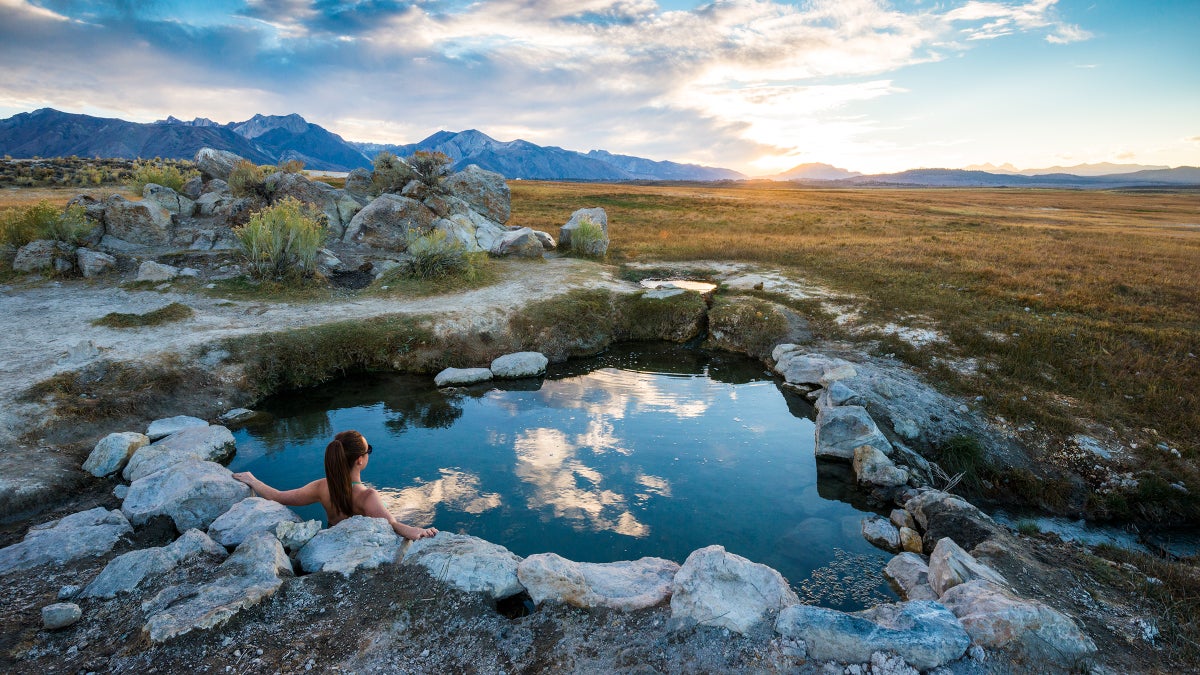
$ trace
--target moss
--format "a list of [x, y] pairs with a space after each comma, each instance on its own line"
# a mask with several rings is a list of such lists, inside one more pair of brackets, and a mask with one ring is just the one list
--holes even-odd
[[124, 313], [113, 312], [92, 321], [92, 325], [116, 328], [131, 328], [160, 325], [190, 318], [195, 315], [191, 307], [176, 302], [156, 310], [142, 314]]
[[606, 290], [594, 289], [576, 289], [558, 297], [530, 304], [510, 318], [509, 324], [517, 343], [524, 348], [541, 350], [552, 362], [559, 362], [571, 357], [593, 355], [606, 349], [615, 339], [615, 310], [612, 293]]
[[616, 301], [616, 320], [618, 328], [617, 339], [640, 340], [664, 340], [676, 342], [687, 342], [702, 334], [705, 327], [707, 308], [705, 301], [698, 293], [686, 292], [659, 299], [647, 298], [645, 293], [621, 296]]
[[212, 386], [212, 376], [199, 368], [185, 365], [178, 355], [170, 355], [154, 361], [131, 363], [98, 362], [81, 371], [60, 373], [34, 385], [24, 392], [22, 399], [29, 401], [40, 401], [53, 403], [57, 418], [63, 422], [108, 420], [153, 415], [161, 412], [162, 404], [181, 392], [196, 391]]
[[709, 314], [710, 345], [724, 349], [744, 353], [757, 358], [763, 358], [769, 355], [777, 344], [790, 341], [791, 333], [788, 317], [779, 305], [759, 298], [735, 297], [717, 297]]

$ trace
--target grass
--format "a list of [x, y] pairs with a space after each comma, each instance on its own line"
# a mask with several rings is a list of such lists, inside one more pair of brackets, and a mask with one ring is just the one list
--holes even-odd
[[141, 201], [141, 192], [136, 193], [125, 184], [115, 186], [98, 188], [62, 187], [0, 188], [0, 209], [28, 207], [39, 202], [46, 201], [60, 208], [65, 207], [69, 201], [77, 195], [84, 194], [102, 201], [111, 195], [118, 194], [132, 201]]
[[54, 416], [61, 422], [92, 422], [158, 414], [163, 412], [161, 404], [182, 391], [203, 389], [212, 386], [212, 376], [199, 368], [186, 365], [178, 355], [170, 355], [154, 361], [131, 363], [117, 363], [102, 361], [89, 365], [85, 371], [60, 373], [34, 385], [23, 393], [22, 398], [29, 401], [47, 400], [54, 404]]
[[[261, 280], [287, 281], [312, 277], [317, 271], [316, 259], [327, 233], [314, 211], [307, 205], [290, 196], [253, 214], [246, 224], [233, 229], [252, 276]], [[243, 161], [239, 166], [249, 164]]]
[[788, 319], [773, 303], [759, 298], [740, 296], [718, 296], [714, 301], [708, 318], [711, 340], [726, 346], [736, 346], [742, 351], [762, 359], [770, 355], [775, 345], [786, 342], [789, 331]]
[[0, 211], [0, 243], [18, 248], [36, 240], [53, 240], [74, 244], [80, 243], [92, 231], [94, 224], [86, 219], [83, 207], [77, 205], [69, 207], [65, 211], [47, 200], [43, 200], [34, 204], [21, 207], [13, 207]]
[[92, 321], [92, 325], [116, 328], [133, 328], [160, 325], [173, 322], [185, 320], [195, 315], [191, 307], [177, 302], [174, 302], [161, 308], [142, 314], [112, 312]]
[[426, 277], [413, 275], [412, 271], [399, 266], [387, 271], [369, 286], [368, 294], [388, 297], [421, 297], [461, 292], [489, 286], [499, 281], [502, 275], [501, 267], [510, 266], [510, 261], [503, 262], [492, 259], [485, 253], [463, 253], [465, 267], [459, 272]]

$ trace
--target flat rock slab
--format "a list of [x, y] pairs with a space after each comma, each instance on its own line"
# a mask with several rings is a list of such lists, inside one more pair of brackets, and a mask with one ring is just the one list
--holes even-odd
[[548, 363], [547, 357], [537, 352], [520, 352], [501, 356], [491, 363], [490, 370], [495, 378], [502, 379], [511, 379], [529, 377], [536, 377], [544, 374]]
[[150, 423], [146, 434], [151, 441], [155, 441], [188, 428], [193, 427], [204, 427], [208, 426], [208, 422], [202, 419], [190, 416], [181, 415], [157, 420]]
[[767, 566], [752, 562], [740, 556], [726, 552], [722, 546], [714, 545], [692, 552], [675, 575], [672, 586], [671, 608], [673, 621], [680, 624], [695, 623], [700, 625], [722, 627], [743, 634], [763, 620], [768, 612], [799, 603], [799, 599], [779, 572]]
[[348, 577], [357, 569], [374, 569], [381, 565], [396, 562], [400, 556], [402, 540], [384, 519], [354, 516], [318, 533], [301, 548], [297, 557], [302, 569], [306, 572], [336, 572]]
[[157, 441], [138, 449], [129, 460], [123, 473], [125, 480], [134, 481], [173, 465], [188, 460], [196, 460], [223, 463], [229, 460], [236, 451], [235, 439], [226, 427], [217, 425], [212, 426], [206, 425], [187, 427]]
[[775, 369], [789, 384], [812, 387], [827, 387], [840, 380], [855, 377], [857, 373], [853, 365], [844, 360], [819, 354], [804, 353], [804, 346], [792, 344], [776, 345], [772, 353], [772, 359], [776, 362]]
[[435, 386], [440, 387], [460, 385], [467, 385], [485, 381], [491, 380], [493, 376], [492, 371], [488, 368], [467, 368], [463, 369], [455, 368], [447, 368], [435, 375]]
[[140, 448], [149, 444], [150, 440], [146, 435], [135, 432], [119, 432], [110, 434], [97, 443], [93, 450], [85, 461], [82, 468], [97, 477], [104, 477], [115, 473], [123, 469], [133, 454]]
[[274, 594], [292, 572], [291, 564], [279, 541], [269, 533], [258, 533], [245, 540], [217, 569], [216, 578], [208, 584], [172, 586], [165, 589], [152, 599], [142, 604], [142, 612], [148, 617], [144, 629], [154, 643], [161, 643], [192, 631], [209, 629], [224, 623], [244, 609], [255, 605]]
[[853, 460], [856, 448], [863, 446], [873, 447], [885, 455], [890, 455], [893, 449], [890, 443], [878, 428], [866, 409], [860, 406], [839, 406], [821, 409], [817, 414], [815, 456]]
[[857, 663], [869, 662], [874, 652], [893, 652], [901, 656], [909, 665], [922, 671], [939, 667], [964, 656], [972, 640], [954, 614], [935, 601], [913, 601], [904, 603], [881, 605], [865, 611], [851, 614], [809, 605], [794, 605], [783, 610], [776, 621], [775, 630], [785, 637], [805, 641], [808, 657], [818, 660]]
[[884, 574], [898, 589], [902, 597], [907, 600], [937, 600], [938, 596], [929, 585], [928, 575], [929, 571], [928, 564], [920, 555], [910, 552], [905, 552], [894, 557], [889, 561], [884, 570]]
[[300, 523], [302, 519], [287, 507], [279, 503], [258, 497], [250, 497], [237, 503], [211, 523], [208, 529], [209, 536], [221, 546], [236, 547], [250, 535], [259, 532], [275, 532], [277, 526], [282, 522]]
[[930, 557], [929, 566], [929, 582], [934, 591], [940, 596], [957, 585], [976, 579], [982, 579], [1004, 587], [1008, 586], [1007, 580], [995, 570], [977, 560], [949, 538], [942, 538], [936, 545]]
[[157, 516], [170, 517], [179, 531], [184, 532], [191, 528], [205, 529], [218, 517], [238, 502], [253, 495], [250, 488], [232, 477], [232, 473], [221, 465], [207, 461], [187, 460], [132, 482], [122, 506], [122, 511], [133, 524], [140, 525]]
[[953, 587], [941, 596], [941, 603], [957, 616], [975, 643], [987, 648], [1018, 647], [1035, 659], [1048, 660], [1056, 664], [1073, 667], [1084, 657], [1096, 651], [1095, 643], [1083, 633], [1069, 617], [1040, 602], [1018, 598], [986, 580], [973, 580]]
[[605, 607], [626, 611], [633, 611], [657, 605], [670, 598], [674, 576], [681, 567], [676, 563], [665, 559], [648, 557], [633, 561], [623, 561], [611, 563], [577, 563], [552, 553], [529, 556], [517, 568], [518, 578], [536, 604], [549, 600], [584, 608]]
[[166, 546], [135, 550], [121, 555], [111, 560], [98, 576], [83, 589], [80, 597], [110, 599], [120, 594], [132, 592], [145, 580], [159, 576], [173, 569], [186, 559], [201, 554], [207, 554], [223, 560], [226, 555], [226, 550], [198, 529], [187, 530], [178, 540]]
[[49, 563], [61, 564], [85, 557], [102, 555], [111, 550], [124, 535], [133, 532], [130, 523], [122, 512], [98, 507], [93, 509], [69, 515], [63, 518], [32, 527], [21, 542], [0, 549], [0, 574], [29, 569]]
[[412, 543], [404, 558], [405, 564], [418, 564], [427, 569], [430, 575], [463, 591], [484, 593], [495, 599], [505, 598], [521, 592], [524, 588], [518, 578], [518, 566], [522, 559], [504, 547], [472, 536], [443, 532], [431, 538], [420, 539]]

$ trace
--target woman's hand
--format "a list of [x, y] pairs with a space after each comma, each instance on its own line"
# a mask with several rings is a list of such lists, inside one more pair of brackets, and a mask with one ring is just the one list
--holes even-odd
[[403, 525], [400, 534], [405, 538], [411, 540], [417, 540], [432, 537], [440, 532], [435, 528], [419, 528]]
[[258, 482], [251, 472], [247, 471], [248, 472], [238, 472], [232, 474], [233, 478], [252, 487], [255, 482]]

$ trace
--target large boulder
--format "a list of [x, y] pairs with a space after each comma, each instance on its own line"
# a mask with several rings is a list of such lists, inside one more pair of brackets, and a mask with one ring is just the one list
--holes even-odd
[[931, 551], [940, 539], [949, 537], [966, 549], [973, 549], [981, 543], [992, 538], [1004, 538], [1008, 534], [992, 518], [967, 501], [949, 493], [928, 489], [904, 503], [905, 509], [911, 513], [924, 534], [925, 551]]
[[127, 480], [135, 481], [170, 466], [184, 461], [195, 460], [223, 463], [231, 459], [237, 449], [233, 435], [226, 427], [217, 425], [200, 427], [188, 427], [155, 442], [137, 449], [126, 466], [122, 476]]
[[900, 538], [898, 529], [888, 520], [878, 516], [873, 516], [862, 519], [861, 528], [863, 537], [870, 543], [875, 546], [894, 553], [900, 550]]
[[157, 419], [151, 422], [148, 426], [146, 434], [152, 442], [159, 440], [187, 428], [208, 426], [208, 422], [202, 419], [185, 415], [172, 416], [174, 417]]
[[500, 224], [506, 223], [510, 216], [511, 195], [509, 186], [501, 174], [485, 170], [476, 165], [470, 165], [464, 169], [446, 178], [441, 185], [450, 193], [468, 203], [473, 210]]
[[863, 445], [854, 449], [853, 460], [853, 467], [859, 483], [880, 488], [893, 488], [905, 485], [909, 477], [906, 470], [895, 465], [890, 458], [876, 447], [868, 445]]
[[301, 548], [297, 557], [302, 569], [307, 572], [337, 572], [348, 578], [357, 569], [373, 569], [381, 565], [397, 562], [401, 552], [402, 539], [384, 519], [354, 516], [318, 533]]
[[626, 611], [633, 611], [660, 604], [670, 597], [674, 575], [681, 567], [675, 562], [659, 558], [646, 557], [635, 561], [623, 561], [611, 563], [581, 563], [570, 561], [550, 552], [527, 557], [517, 568], [517, 576], [536, 604], [547, 600], [560, 602], [583, 608], [605, 607]]
[[181, 275], [181, 268], [170, 265], [148, 260], [140, 263], [135, 281], [142, 282], [159, 282], [170, 281]]
[[744, 353], [757, 358], [764, 358], [770, 355], [775, 346], [782, 342], [810, 341], [812, 337], [808, 322], [794, 311], [780, 304], [753, 297], [737, 296], [720, 296], [713, 300], [711, 309], [708, 313], [709, 333], [708, 344], [717, 348]]
[[323, 182], [310, 180], [302, 174], [294, 173], [278, 172], [266, 177], [266, 184], [273, 194], [273, 198], [278, 199], [292, 197], [324, 214], [327, 219], [327, 226], [332, 236], [339, 238], [344, 234], [346, 226], [364, 205], [342, 190], [338, 190]]
[[951, 539], [947, 537], [938, 541], [930, 557], [929, 566], [929, 582], [934, 591], [940, 596], [950, 589], [960, 584], [977, 579], [982, 579], [1003, 587], [1009, 586], [1007, 580], [998, 572], [980, 562], [960, 547]]
[[216, 570], [216, 579], [202, 586], [186, 585], [168, 587], [152, 599], [142, 604], [142, 612], [148, 619], [143, 629], [153, 642], [160, 643], [195, 630], [204, 630], [223, 624], [244, 609], [255, 605], [274, 594], [292, 572], [291, 564], [280, 542], [270, 533], [258, 533], [245, 540]]
[[124, 535], [133, 531], [126, 517], [119, 511], [97, 507], [89, 510], [69, 515], [63, 518], [31, 527], [21, 542], [0, 549], [0, 574], [24, 570], [50, 563], [62, 564], [86, 557], [100, 556], [111, 550]]
[[572, 237], [575, 231], [585, 222], [590, 222], [599, 226], [603, 234], [600, 239], [585, 246], [585, 250], [581, 251], [584, 255], [601, 256], [606, 255], [609, 244], [608, 225], [607, 214], [603, 208], [596, 207], [594, 208], [582, 208], [573, 213], [567, 223], [560, 228], [558, 243], [560, 249], [573, 250]]
[[799, 599], [783, 577], [776, 570], [727, 552], [722, 546], [713, 545], [695, 551], [688, 557], [673, 579], [671, 601], [672, 619], [680, 624], [695, 623], [708, 626], [722, 627], [743, 634], [766, 618], [767, 614], [798, 603]]
[[156, 202], [145, 200], [133, 203], [118, 195], [113, 195], [107, 200], [104, 218], [106, 237], [114, 237], [130, 244], [153, 247], [169, 246], [173, 233], [171, 213]]
[[204, 192], [204, 179], [200, 176], [193, 176], [184, 183], [179, 192], [180, 194], [194, 202]]
[[119, 594], [132, 592], [145, 580], [160, 576], [173, 569], [186, 560], [197, 555], [206, 554], [222, 560], [226, 555], [226, 550], [201, 531], [192, 528], [169, 545], [131, 551], [115, 558], [81, 591], [80, 598], [113, 598]]
[[37, 272], [48, 271], [64, 273], [73, 269], [75, 265], [76, 253], [76, 247], [70, 245], [63, 242], [52, 240], [37, 240], [22, 246], [17, 252], [12, 264], [13, 271], [22, 272]]
[[87, 248], [78, 248], [76, 252], [76, 265], [83, 277], [91, 279], [100, 276], [116, 268], [117, 261], [114, 257], [102, 252]]
[[369, 199], [373, 190], [372, 176], [371, 172], [364, 168], [356, 168], [347, 175], [344, 185], [344, 189], [349, 195], [363, 199]]
[[435, 386], [441, 387], [472, 384], [485, 381], [492, 379], [493, 375], [490, 369], [486, 368], [468, 368], [464, 369], [454, 368], [447, 368], [435, 375]]
[[956, 615], [974, 642], [986, 648], [1018, 648], [1037, 661], [1047, 661], [1063, 666], [1076, 667], [1082, 659], [1096, 651], [1096, 644], [1083, 633], [1069, 617], [1040, 602], [1018, 598], [1001, 588], [985, 580], [977, 579], [952, 587], [941, 597], [940, 602]]
[[794, 605], [781, 611], [775, 625], [776, 631], [785, 637], [804, 641], [808, 656], [816, 660], [861, 663], [870, 661], [873, 652], [895, 652], [913, 667], [923, 671], [935, 668], [963, 657], [972, 641], [955, 615], [939, 604], [931, 601], [911, 601], [904, 603], [881, 605], [865, 611], [850, 614], [826, 608], [807, 605]]
[[844, 360], [819, 354], [807, 353], [802, 345], [786, 343], [775, 346], [772, 352], [772, 359], [775, 363], [775, 371], [782, 376], [789, 384], [807, 387], [828, 387], [837, 381], [856, 376], [857, 372], [852, 364]]
[[120, 432], [110, 434], [98, 442], [83, 464], [82, 468], [97, 477], [104, 477], [120, 471], [136, 451], [149, 443], [148, 436], [135, 432]]
[[863, 446], [870, 446], [889, 456], [894, 451], [890, 443], [880, 431], [865, 408], [858, 406], [838, 406], [819, 410], [817, 417], [815, 453], [817, 457], [823, 457], [853, 460], [856, 448]]
[[213, 217], [227, 214], [234, 210], [242, 200], [235, 197], [230, 192], [212, 191], [203, 194], [195, 200], [195, 210], [198, 215], [204, 217]]
[[927, 564], [921, 556], [910, 552], [905, 552], [894, 557], [889, 561], [884, 570], [884, 575], [897, 589], [904, 600], [937, 600], [938, 596], [929, 584], [929, 569]]
[[287, 507], [279, 503], [258, 497], [250, 497], [239, 502], [211, 523], [207, 532], [219, 545], [227, 547], [235, 547], [251, 535], [258, 532], [268, 532], [275, 533], [278, 525], [282, 522], [301, 523], [302, 519]]
[[410, 232], [425, 233], [431, 230], [437, 217], [430, 209], [420, 202], [407, 197], [388, 193], [378, 197], [357, 213], [350, 221], [342, 238], [344, 242], [362, 244], [381, 249], [396, 251], [407, 251], [407, 238]]
[[420, 539], [412, 543], [402, 561], [406, 564], [417, 564], [427, 569], [432, 576], [461, 590], [471, 592], [482, 592], [494, 599], [500, 599], [520, 593], [524, 589], [518, 579], [518, 565], [522, 559], [503, 547], [472, 536], [449, 533], [439, 533], [436, 537]]
[[226, 181], [239, 162], [243, 161], [242, 157], [232, 152], [205, 147], [197, 151], [194, 160], [204, 178]]
[[154, 202], [171, 213], [186, 217], [191, 216], [195, 209], [195, 201], [180, 194], [168, 187], [152, 183], [144, 185], [142, 196], [144, 202]]
[[549, 358], [538, 352], [518, 352], [501, 356], [492, 361], [490, 370], [495, 378], [502, 379], [511, 379], [541, 376], [545, 373]]
[[204, 529], [234, 504], [252, 495], [249, 487], [233, 478], [229, 469], [212, 462], [189, 459], [133, 481], [122, 505], [122, 511], [133, 524], [139, 525], [159, 516], [169, 517], [181, 533], [193, 528]]
[[498, 256], [506, 256], [542, 259], [544, 252], [542, 242], [530, 228], [519, 228], [505, 233], [494, 242], [489, 252]]

